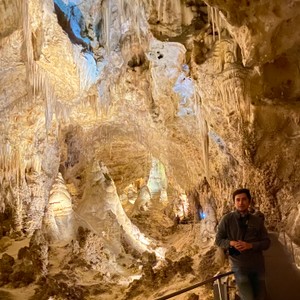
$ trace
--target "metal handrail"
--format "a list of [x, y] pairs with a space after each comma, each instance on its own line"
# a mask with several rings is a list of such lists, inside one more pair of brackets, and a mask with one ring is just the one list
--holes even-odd
[[235, 272], [231, 271], [229, 272], [217, 275], [211, 278], [196, 284], [178, 291], [158, 298], [155, 298], [155, 300], [163, 300], [171, 298], [175, 296], [186, 292], [195, 288], [199, 287], [208, 283], [213, 282], [217, 280], [220, 280], [220, 278], [228, 276], [234, 273]]

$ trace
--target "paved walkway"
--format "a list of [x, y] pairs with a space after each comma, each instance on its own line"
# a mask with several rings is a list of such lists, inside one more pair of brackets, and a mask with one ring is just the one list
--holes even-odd
[[265, 252], [266, 274], [266, 283], [268, 292], [271, 300], [300, 300], [300, 271], [294, 264], [291, 256], [285, 249], [283, 245], [279, 242], [275, 233], [270, 233], [271, 243], [271, 247]]

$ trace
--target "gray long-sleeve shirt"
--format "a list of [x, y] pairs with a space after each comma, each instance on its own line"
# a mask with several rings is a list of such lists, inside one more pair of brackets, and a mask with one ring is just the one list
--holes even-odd
[[228, 249], [230, 246], [230, 241], [235, 240], [233, 241], [242, 240], [252, 244], [254, 248], [241, 252], [241, 254], [236, 256], [230, 256], [230, 261], [233, 269], [235, 268], [258, 269], [264, 270], [264, 261], [262, 251], [268, 249], [270, 245], [270, 240], [262, 219], [254, 215], [250, 214], [248, 215], [247, 228], [241, 226], [240, 221], [241, 215], [236, 211], [228, 213], [224, 216], [219, 224], [215, 241], [216, 245], [224, 249]]

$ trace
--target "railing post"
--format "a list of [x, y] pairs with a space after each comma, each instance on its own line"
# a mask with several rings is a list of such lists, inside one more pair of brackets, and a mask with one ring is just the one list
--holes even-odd
[[219, 296], [219, 300], [223, 300], [221, 288], [221, 278], [218, 278], [217, 280], [218, 290]]

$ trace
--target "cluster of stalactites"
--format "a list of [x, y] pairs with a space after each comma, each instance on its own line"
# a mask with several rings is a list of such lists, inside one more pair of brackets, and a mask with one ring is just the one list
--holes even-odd
[[4, 180], [15, 182], [18, 187], [21, 184], [25, 178], [26, 172], [34, 172], [41, 173], [41, 159], [36, 155], [31, 156], [26, 159], [25, 156], [25, 151], [23, 151], [19, 148], [14, 149], [8, 142], [0, 147], [0, 183], [2, 184]]
[[[54, 113], [59, 120], [62, 116], [64, 121], [68, 118], [68, 113], [69, 109], [63, 109], [64, 104], [58, 99], [55, 93], [55, 88], [51, 82], [48, 72], [34, 59], [32, 40], [33, 5], [31, 1], [18, 1], [20, 15], [22, 19], [24, 40], [26, 51], [26, 62], [28, 92], [29, 98], [35, 99], [40, 92], [45, 100], [45, 123], [47, 131], [50, 128]], [[106, 0], [102, 2], [102, 15], [104, 26], [105, 46], [108, 56], [108, 61], [112, 50], [120, 49], [118, 43], [127, 36], [135, 37], [126, 40], [131, 40], [135, 43], [142, 40], [142, 36], [146, 36], [147, 30], [147, 25], [143, 0], [135, 0], [131, 1], [119, 0]], [[80, 98], [85, 98], [85, 92], [89, 91], [99, 80], [103, 66], [99, 66], [91, 51], [83, 51], [81, 47], [77, 45], [72, 45], [70, 52], [73, 56], [74, 62], [77, 68], [80, 81], [80, 90], [84, 96]], [[99, 97], [98, 101], [93, 101], [97, 114], [99, 111], [98, 104], [102, 104], [101, 97], [101, 87], [98, 88]], [[112, 40], [117, 49], [112, 49]], [[94, 96], [89, 93], [87, 100]], [[64, 2], [69, 5], [69, 0]], [[116, 34], [120, 35], [116, 40]], [[109, 81], [109, 76], [105, 80]]]
[[2, 184], [4, 179], [9, 181], [12, 180], [18, 182], [21, 176], [23, 167], [21, 166], [22, 162], [20, 158], [20, 154], [19, 151], [14, 151], [9, 143], [2, 145], [0, 148], [0, 183]]
[[31, 5], [34, 5], [29, 1], [18, 1], [21, 19], [22, 17], [23, 33], [24, 42], [26, 49], [26, 68], [27, 80], [28, 92], [29, 98], [35, 99], [39, 92], [42, 92], [46, 102], [45, 107], [45, 118], [46, 128], [48, 129], [50, 125], [53, 115], [53, 108], [56, 101], [54, 89], [51, 84], [46, 71], [41, 68], [34, 59], [32, 40], [31, 17]]
[[[69, 116], [70, 110], [62, 104], [62, 102], [56, 97], [55, 88], [51, 82], [48, 71], [41, 66], [34, 58], [32, 40], [32, 24], [33, 18], [32, 13], [33, 9], [31, 1], [18, 1], [18, 12], [22, 20], [23, 34], [26, 56], [26, 62], [25, 60], [27, 78], [28, 94], [28, 98], [34, 100], [41, 94], [45, 100], [45, 120], [46, 130], [48, 131], [51, 125], [54, 113], [55, 113], [57, 118], [66, 121]], [[78, 55], [78, 48], [75, 44], [73, 50], [70, 46], [69, 52], [74, 54], [74, 62], [77, 66], [80, 79], [80, 86], [81, 90], [87, 90], [91, 84], [91, 80], [94, 84], [95, 75], [94, 74], [98, 72], [94, 70], [97, 68], [95, 63], [90, 63], [91, 59], [90, 56]]]
[[[109, 53], [112, 49], [111, 48], [111, 39], [112, 29], [114, 26], [116, 20], [120, 28], [119, 29], [120, 34], [121, 32], [121, 37], [124, 37], [126, 35], [136, 35], [139, 41], [141, 42], [142, 35], [146, 35], [147, 31], [147, 25], [145, 14], [145, 10], [143, 0], [130, 0], [132, 1], [124, 0], [105, 0], [102, 7], [104, 18], [105, 29], [106, 39], [106, 46]], [[113, 18], [113, 10], [117, 8], [117, 17]]]
[[215, 41], [215, 32], [217, 32], [219, 41], [221, 38], [221, 32], [224, 27], [225, 27], [223, 17], [222, 19], [222, 15], [218, 8], [212, 7], [208, 5], [207, 4], [208, 18], [212, 25], [213, 38]]

